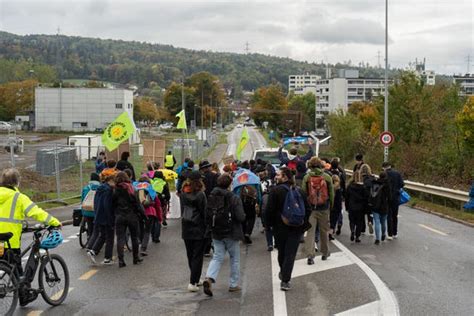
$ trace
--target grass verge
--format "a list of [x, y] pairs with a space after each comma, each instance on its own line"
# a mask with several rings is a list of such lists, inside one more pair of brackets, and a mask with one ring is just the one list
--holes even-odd
[[469, 223], [474, 225], [474, 212], [468, 212], [450, 207], [442, 205], [437, 204], [417, 198], [412, 196], [411, 201], [407, 204], [411, 207], [418, 208], [437, 214], [452, 218]]

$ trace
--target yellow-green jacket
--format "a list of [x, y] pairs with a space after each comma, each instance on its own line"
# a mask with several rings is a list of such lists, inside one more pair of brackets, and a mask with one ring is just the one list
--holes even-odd
[[53, 217], [34, 203], [25, 195], [19, 192], [17, 188], [14, 189], [6, 187], [0, 187], [0, 233], [10, 232], [14, 234], [10, 241], [11, 248], [21, 248], [22, 221], [26, 217], [30, 217], [47, 225], [56, 226], [60, 225], [60, 221]]

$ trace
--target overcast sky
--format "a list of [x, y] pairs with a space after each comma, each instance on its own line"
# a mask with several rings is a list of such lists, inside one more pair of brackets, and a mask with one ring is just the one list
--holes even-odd
[[[361, 60], [377, 66], [379, 50], [381, 55], [380, 61], [383, 66], [385, 11], [385, 0], [305, 0], [268, 1], [258, 0], [208, 0], [158, 0], [152, 1], [90, 0], [0, 0], [0, 30], [18, 34], [56, 34], [58, 26], [62, 34], [89, 37], [144, 41], [154, 43], [170, 44], [177, 47], [207, 50], [243, 53], [247, 40], [251, 52], [287, 57], [310, 62], [328, 61], [332, 63], [350, 60], [357, 65]], [[409, 62], [426, 57], [427, 68], [443, 74], [466, 73], [468, 65], [467, 56], [471, 56], [470, 70], [474, 73], [474, 23], [474, 0], [389, 0], [389, 63], [393, 66], [405, 68]]]

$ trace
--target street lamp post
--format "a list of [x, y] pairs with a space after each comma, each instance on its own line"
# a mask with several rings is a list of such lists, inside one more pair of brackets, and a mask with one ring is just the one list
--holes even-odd
[[[388, 132], [389, 129], [388, 124], [388, 0], [385, 0], [385, 78], [384, 105], [384, 132]], [[388, 146], [384, 146], [384, 162], [388, 162]]]

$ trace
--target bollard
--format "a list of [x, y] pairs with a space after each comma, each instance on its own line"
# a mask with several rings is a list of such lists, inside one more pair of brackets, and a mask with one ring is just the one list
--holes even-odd
[[14, 145], [12, 140], [10, 138], [10, 151], [11, 163], [11, 167], [14, 168], [15, 168], [15, 162], [14, 149]]

